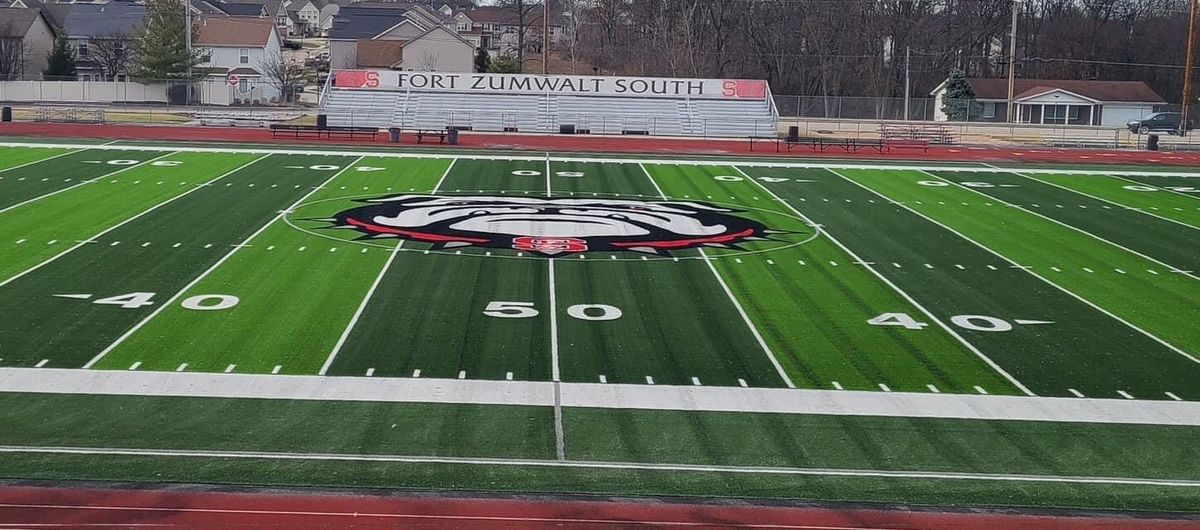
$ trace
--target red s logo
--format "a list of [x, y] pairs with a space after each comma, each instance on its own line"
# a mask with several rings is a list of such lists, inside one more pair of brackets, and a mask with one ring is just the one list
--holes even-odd
[[547, 238], [527, 236], [513, 238], [513, 249], [520, 250], [547, 253], [574, 252], [584, 252], [588, 250], [587, 243], [585, 240], [574, 238]]

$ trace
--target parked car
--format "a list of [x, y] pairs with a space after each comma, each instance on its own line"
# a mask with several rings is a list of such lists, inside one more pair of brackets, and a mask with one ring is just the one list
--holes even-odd
[[[1169, 134], [1178, 134], [1180, 127], [1181, 114], [1177, 112], [1159, 112], [1148, 115], [1144, 118], [1137, 120], [1132, 120], [1127, 123], [1128, 129], [1132, 132], [1138, 134], [1147, 134], [1155, 132], [1165, 132]], [[1194, 124], [1189, 121], [1186, 128], [1189, 131], [1194, 128]]]

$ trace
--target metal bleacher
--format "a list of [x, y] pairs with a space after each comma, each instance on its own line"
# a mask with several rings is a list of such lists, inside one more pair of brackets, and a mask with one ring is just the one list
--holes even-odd
[[321, 102], [321, 110], [330, 126], [360, 126], [428, 130], [454, 128], [481, 131], [558, 133], [561, 126], [572, 126], [576, 132], [598, 134], [641, 134], [663, 136], [740, 137], [775, 134], [777, 115], [770, 99], [715, 99], [543, 94], [468, 94], [442, 91], [333, 89], [326, 91]]

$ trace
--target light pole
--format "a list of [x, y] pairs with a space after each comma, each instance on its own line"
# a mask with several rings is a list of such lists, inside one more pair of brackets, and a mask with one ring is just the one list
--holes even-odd
[[1007, 118], [1009, 123], [1016, 123], [1014, 96], [1015, 86], [1015, 67], [1017, 35], [1017, 26], [1018, 18], [1019, 0], [1013, 0], [1012, 5], [1010, 39], [1010, 43], [1008, 57], [1008, 75], [1007, 98]]

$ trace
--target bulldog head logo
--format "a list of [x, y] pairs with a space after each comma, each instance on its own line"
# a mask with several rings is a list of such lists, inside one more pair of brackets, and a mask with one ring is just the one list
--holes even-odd
[[540, 198], [534, 197], [399, 195], [366, 200], [366, 205], [343, 211], [332, 218], [335, 226], [356, 229], [369, 238], [392, 237], [431, 244], [438, 249], [471, 246], [512, 249], [547, 256], [596, 251], [630, 251], [664, 255], [671, 251], [702, 246], [734, 246], [741, 241], [766, 239], [773, 231], [758, 222], [733, 215], [733, 210], [696, 202], [646, 201], [590, 198]]

